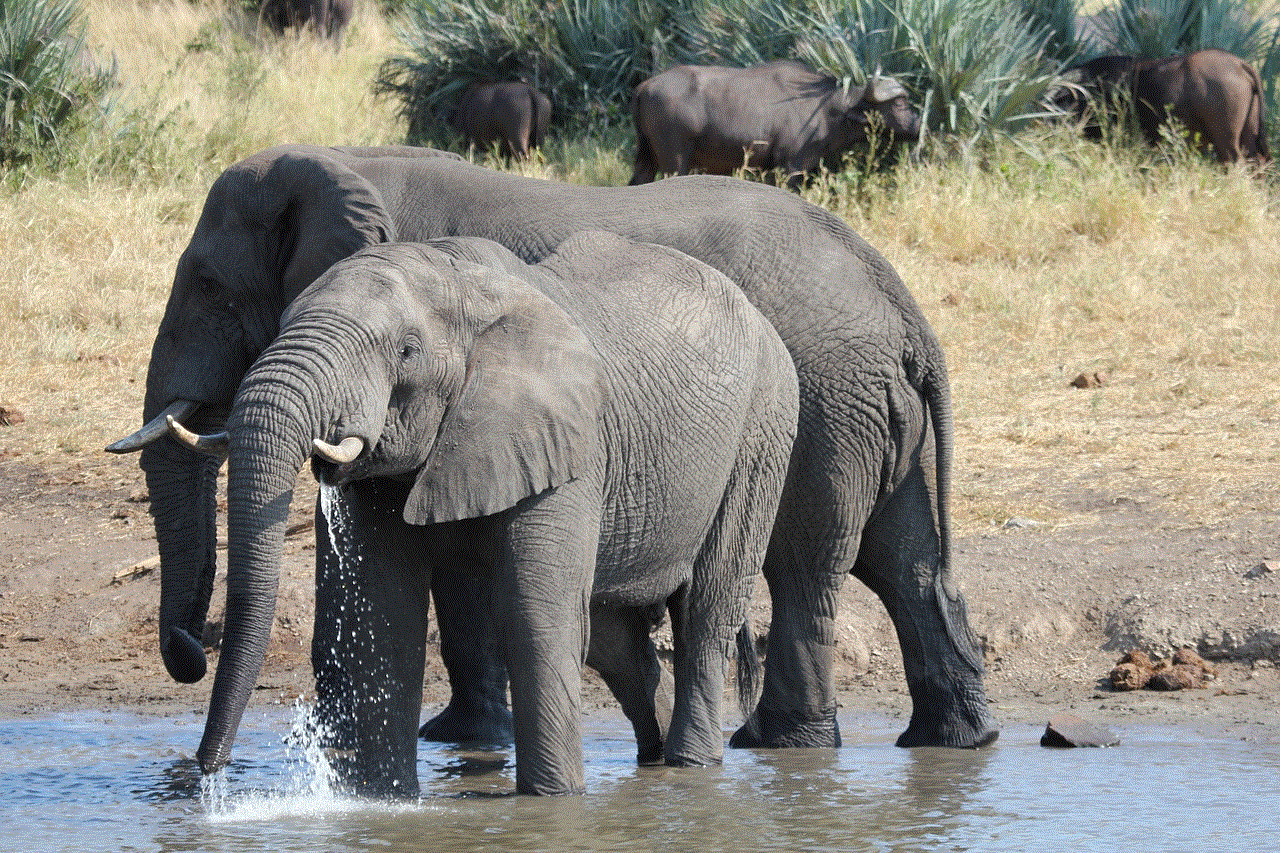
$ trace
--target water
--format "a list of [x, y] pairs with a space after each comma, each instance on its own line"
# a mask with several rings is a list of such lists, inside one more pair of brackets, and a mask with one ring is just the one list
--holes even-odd
[[690, 851], [1075, 851], [1095, 850], [1230, 853], [1280, 850], [1280, 738], [1254, 743], [1133, 725], [1120, 730], [1120, 748], [1052, 751], [1038, 746], [1039, 728], [1009, 727], [995, 747], [980, 752], [894, 748], [895, 721], [841, 717], [848, 746], [840, 750], [728, 751], [722, 768], [637, 768], [629, 729], [620, 715], [592, 716], [585, 736], [588, 794], [581, 797], [514, 797], [513, 752], [470, 750], [420, 743], [421, 800], [405, 804], [363, 802], [335, 795], [305, 743], [289, 745], [290, 711], [247, 713], [236, 747], [235, 760], [221, 790], [205, 792], [192, 756], [203, 726], [203, 716], [162, 717], [116, 712], [83, 712], [0, 720], [0, 851], [466, 851], [657, 850]]

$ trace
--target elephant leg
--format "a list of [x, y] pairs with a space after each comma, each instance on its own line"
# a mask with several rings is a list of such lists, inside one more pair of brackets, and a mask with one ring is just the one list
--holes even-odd
[[382, 797], [417, 797], [416, 736], [421, 705], [427, 619], [429, 571], [419, 541], [422, 535], [401, 521], [399, 510], [404, 498], [387, 500], [379, 492], [380, 481], [367, 481], [331, 494], [327, 512], [317, 510], [316, 610], [312, 654], [321, 738], [341, 786], [357, 794]]
[[731, 736], [730, 747], [840, 747], [832, 669], [836, 638], [835, 623], [839, 591], [855, 559], [859, 532], [869, 513], [874, 499], [856, 485], [879, 482], [879, 455], [835, 451], [840, 446], [864, 447], [870, 436], [837, 434], [835, 429], [848, 430], [853, 420], [805, 410], [805, 402], [816, 397], [801, 387], [801, 431], [793, 449], [787, 479], [763, 566], [772, 608], [761, 697], [752, 716]]
[[669, 727], [672, 713], [673, 679], [658, 659], [650, 633], [657, 620], [649, 618], [642, 608], [609, 608], [592, 604], [590, 611], [590, 641], [586, 664], [597, 671], [620, 704], [624, 713], [633, 726], [637, 743], [637, 760], [640, 765], [654, 765], [663, 763], [665, 734]]
[[[757, 411], [748, 422], [734, 466], [707, 536], [692, 566], [691, 582], [669, 599], [675, 654], [676, 699], [665, 752], [667, 765], [718, 765], [724, 756], [723, 713], [724, 676], [736, 626], [744, 625], [756, 575], [764, 562], [787, 473], [791, 447], [790, 414], [780, 407]], [[754, 647], [747, 658], [738, 658], [739, 698], [745, 715], [754, 696], [757, 666]], [[781, 596], [783, 587], [796, 588], [796, 582], [775, 584]]]
[[764, 563], [764, 573], [769, 589], [772, 612], [767, 644], [763, 692], [753, 714], [729, 739], [732, 748], [757, 747], [793, 748], [842, 746], [836, 715], [836, 699], [831, 673], [835, 650], [835, 619], [844, 573], [819, 572], [814, 569], [835, 561], [820, 558], [812, 549], [816, 543], [796, 542], [777, 528]]
[[727, 644], [715, 642], [709, 632], [715, 629], [703, 613], [690, 612], [697, 607], [687, 586], [673, 595], [669, 603], [674, 641], [676, 696], [664, 759], [668, 766], [719, 766], [723, 757], [723, 697]]
[[530, 498], [505, 513], [490, 517], [496, 534], [495, 603], [510, 680], [516, 756], [516, 792], [546, 795], [584, 792], [584, 778], [581, 719], [581, 672], [586, 660], [588, 611], [599, 537], [601, 500], [599, 484], [580, 478]]
[[509, 743], [513, 737], [511, 715], [507, 702], [507, 674], [499, 653], [492, 612], [490, 581], [482, 577], [478, 567], [461, 565], [448, 561], [436, 565], [432, 574], [431, 589], [440, 640], [440, 653], [448, 675], [451, 694], [447, 708], [421, 726], [418, 737], [435, 742], [470, 742]]
[[990, 743], [999, 735], [982, 687], [983, 655], [968, 622], [965, 600], [953, 583], [947, 567], [940, 565], [939, 548], [933, 521], [931, 495], [923, 472], [917, 465], [866, 525], [854, 574], [878, 594], [893, 620], [902, 651], [904, 669], [912, 700], [912, 715], [908, 728], [897, 740], [899, 746], [981, 747]]

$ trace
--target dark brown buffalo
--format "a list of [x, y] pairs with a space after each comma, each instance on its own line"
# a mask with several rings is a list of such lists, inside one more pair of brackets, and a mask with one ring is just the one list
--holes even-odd
[[263, 0], [260, 7], [261, 21], [278, 36], [283, 35], [286, 28], [293, 28], [300, 33], [309, 26], [319, 37], [332, 39], [335, 49], [340, 46], [345, 29], [351, 21], [354, 8], [354, 0]]
[[919, 137], [920, 115], [908, 102], [906, 88], [891, 78], [877, 77], [864, 86], [845, 88], [835, 79], [818, 73], [799, 62], [782, 60], [744, 69], [713, 66], [676, 66], [647, 79], [637, 88], [632, 106], [638, 141], [632, 185], [653, 181], [658, 174], [686, 174], [696, 169], [711, 174], [731, 174], [741, 166], [768, 171], [778, 169], [788, 173], [792, 186], [823, 163], [835, 167], [844, 153], [880, 128], [893, 139], [913, 140]]
[[1226, 51], [1208, 48], [1183, 56], [1145, 61], [1122, 55], [1100, 57], [1068, 70], [1066, 78], [1090, 93], [1092, 101], [1067, 93], [1055, 101], [1086, 119], [1085, 134], [1094, 139], [1101, 137], [1100, 119], [1089, 114], [1094, 106], [1110, 117], [1131, 104], [1144, 137], [1152, 144], [1159, 142], [1162, 127], [1174, 119], [1204, 152], [1211, 148], [1222, 163], [1237, 163], [1242, 157], [1266, 163], [1270, 158], [1264, 124], [1262, 86], [1257, 72], [1245, 61]]
[[456, 131], [465, 137], [469, 145], [481, 148], [497, 142], [504, 156], [526, 159], [532, 149], [539, 146], [548, 128], [552, 106], [549, 97], [522, 80], [492, 83], [473, 83], [464, 92], [453, 123]]

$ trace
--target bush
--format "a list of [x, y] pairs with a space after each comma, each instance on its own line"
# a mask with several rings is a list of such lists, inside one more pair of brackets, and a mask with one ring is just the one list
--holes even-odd
[[[973, 137], [993, 130], [1008, 131], [1039, 112], [1038, 103], [1059, 64], [1047, 50], [1057, 30], [1008, 0], [583, 0], [549, 4], [528, 0], [420, 0], [402, 16], [399, 34], [409, 52], [385, 61], [375, 85], [377, 92], [399, 96], [411, 141], [436, 141], [449, 135], [439, 132], [465, 84], [476, 79], [524, 79], [548, 93], [556, 105], [556, 124], [580, 130], [626, 122], [631, 92], [646, 77], [676, 63], [748, 66], [779, 58], [796, 58], [849, 83], [861, 83], [880, 70], [900, 78], [924, 105], [928, 129]], [[1060, 17], [1075, 6], [1062, 0], [1043, 0], [1038, 4]]]
[[1163, 58], [1210, 48], [1225, 50], [1250, 61], [1257, 61], [1266, 50], [1274, 29], [1262, 18], [1253, 19], [1237, 0], [1123, 0], [1101, 18], [1115, 52], [1146, 58]]
[[77, 0], [0, 0], [0, 164], [28, 159], [40, 149], [58, 145], [61, 130], [79, 121], [82, 112], [95, 106], [98, 99], [111, 84], [114, 73], [95, 68], [85, 55], [83, 10]]

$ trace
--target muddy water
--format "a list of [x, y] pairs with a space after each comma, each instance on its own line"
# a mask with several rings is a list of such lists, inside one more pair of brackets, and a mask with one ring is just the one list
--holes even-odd
[[419, 755], [423, 797], [407, 805], [361, 802], [334, 795], [304, 742], [286, 736], [295, 726], [293, 711], [247, 714], [232, 770], [219, 790], [204, 790], [192, 754], [201, 734], [202, 716], [157, 717], [95, 712], [0, 720], [0, 851], [555, 851], [564, 850], [783, 851], [1181, 851], [1242, 853], [1280, 849], [1280, 738], [1261, 744], [1133, 725], [1121, 731], [1122, 746], [1104, 750], [1049, 750], [1038, 747], [1038, 729], [1007, 728], [997, 746], [979, 752], [894, 748], [892, 722], [851, 716], [841, 721], [849, 745], [839, 750], [729, 751], [724, 767], [712, 769], [636, 768], [629, 730], [620, 716], [592, 717], [586, 736], [587, 796], [560, 798], [513, 797], [513, 754], [508, 750], [467, 750], [423, 744]]

